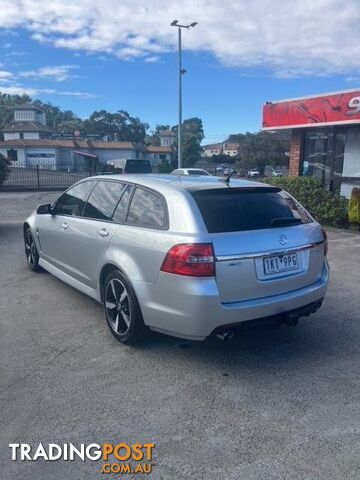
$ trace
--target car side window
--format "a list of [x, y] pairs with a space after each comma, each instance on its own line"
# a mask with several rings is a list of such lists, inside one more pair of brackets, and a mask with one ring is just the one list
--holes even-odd
[[84, 212], [84, 217], [103, 220], [110, 220], [117, 204], [127, 185], [119, 182], [103, 181], [99, 181], [91, 193], [87, 201]]
[[60, 196], [55, 205], [54, 213], [57, 214], [62, 215], [81, 216], [84, 204], [84, 203], [91, 189], [94, 185], [94, 181], [86, 181], [88, 182], [83, 182], [71, 188], [61, 196]]
[[137, 186], [131, 202], [127, 218], [127, 223], [155, 229], [164, 229], [166, 225], [166, 214], [164, 202], [158, 194]]
[[112, 218], [114, 222], [121, 223], [124, 221], [125, 217], [126, 210], [128, 203], [131, 191], [131, 187], [129, 185], [124, 192], [116, 208]]

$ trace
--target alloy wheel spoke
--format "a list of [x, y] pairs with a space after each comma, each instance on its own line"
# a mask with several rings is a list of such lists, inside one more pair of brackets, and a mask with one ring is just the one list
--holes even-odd
[[118, 311], [115, 318], [114, 326], [114, 330], [118, 333], [119, 326], [119, 322], [120, 312]]
[[110, 309], [112, 310], [116, 308], [116, 304], [115, 303], [110, 301], [106, 301], [106, 308]]
[[110, 284], [112, 293], [115, 300], [116, 300], [117, 296], [116, 298], [116, 292], [115, 287], [114, 280], [111, 280]]
[[127, 290], [126, 292], [125, 288], [120, 297], [120, 303], [124, 303], [123, 302], [127, 297]]
[[130, 319], [129, 315], [128, 315], [123, 311], [121, 311], [122, 317], [127, 327], [127, 329], [130, 325]]

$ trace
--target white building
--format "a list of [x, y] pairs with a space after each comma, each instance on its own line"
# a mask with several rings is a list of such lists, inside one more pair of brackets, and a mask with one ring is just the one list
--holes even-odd
[[158, 135], [160, 139], [160, 146], [163, 147], [171, 147], [174, 145], [176, 137], [176, 133], [172, 132], [174, 131], [167, 130], [165, 131], [161, 131]]
[[46, 126], [46, 121], [45, 114], [42, 108], [32, 104], [26, 104], [22, 105], [18, 105], [14, 107], [14, 116], [12, 122], [2, 130], [4, 136], [4, 140], [25, 139], [38, 139], [45, 138], [55, 132], [52, 129]]
[[161, 147], [152, 146], [148, 147], [130, 142], [110, 142], [83, 140], [74, 138], [65, 140], [39, 139], [11, 139], [0, 142], [0, 153], [11, 159], [11, 166], [24, 167], [31, 167], [37, 165], [41, 168], [54, 169], [58, 169], [71, 168], [85, 158], [91, 158], [96, 159], [105, 164], [108, 160], [119, 159], [149, 159], [153, 165], [157, 165], [163, 160], [170, 161], [172, 152], [170, 147]]
[[218, 155], [222, 154], [223, 150], [223, 145], [222, 143], [218, 143], [216, 144], [212, 144], [204, 146], [204, 157], [211, 157], [214, 155]]
[[239, 152], [239, 146], [238, 144], [224, 143], [223, 146], [223, 154], [228, 156], [233, 157], [237, 156]]

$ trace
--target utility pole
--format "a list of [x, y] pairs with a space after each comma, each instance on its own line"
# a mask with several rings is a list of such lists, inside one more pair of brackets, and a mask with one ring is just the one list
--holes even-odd
[[184, 28], [188, 29], [193, 28], [197, 25], [197, 21], [187, 25], [182, 25], [178, 23], [178, 20], [174, 20], [170, 25], [178, 28], [178, 133], [178, 168], [181, 168], [182, 162], [182, 156], [181, 152], [182, 148], [182, 77], [186, 72], [186, 70], [182, 68], [182, 34], [181, 29]]

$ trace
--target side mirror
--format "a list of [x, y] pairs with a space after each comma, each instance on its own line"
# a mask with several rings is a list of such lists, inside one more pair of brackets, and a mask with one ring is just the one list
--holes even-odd
[[53, 213], [51, 209], [51, 205], [49, 204], [44, 204], [37, 207], [36, 213], [41, 215], [46, 214], [51, 214]]

